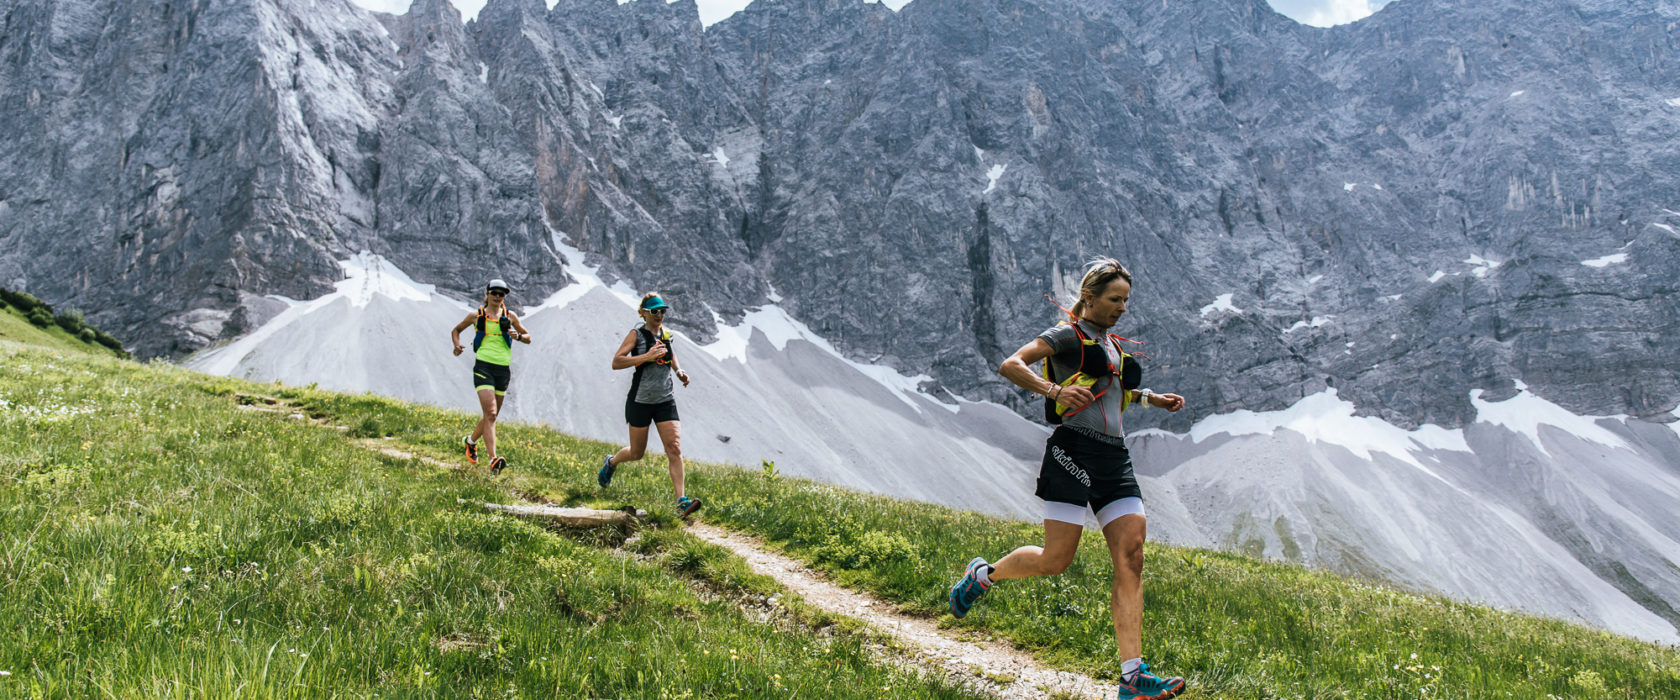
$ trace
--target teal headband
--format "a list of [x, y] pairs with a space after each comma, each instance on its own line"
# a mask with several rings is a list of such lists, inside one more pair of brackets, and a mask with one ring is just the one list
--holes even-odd
[[661, 297], [657, 296], [646, 298], [641, 304], [641, 310], [649, 311], [662, 308], [667, 308], [667, 305]]

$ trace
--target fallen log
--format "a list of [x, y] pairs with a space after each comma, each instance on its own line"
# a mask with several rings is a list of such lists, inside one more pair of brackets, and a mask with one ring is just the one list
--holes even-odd
[[489, 510], [508, 513], [515, 515], [545, 519], [555, 523], [573, 527], [605, 527], [610, 526], [633, 527], [645, 516], [645, 512], [628, 507], [617, 510], [606, 510], [537, 505], [482, 503], [483, 507]]

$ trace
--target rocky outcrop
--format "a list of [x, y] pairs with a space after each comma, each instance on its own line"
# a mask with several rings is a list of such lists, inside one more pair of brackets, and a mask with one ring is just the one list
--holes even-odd
[[994, 364], [1057, 317], [1044, 293], [1067, 294], [1084, 258], [1109, 253], [1129, 263], [1138, 280], [1123, 334], [1147, 341], [1149, 384], [1193, 396], [1192, 411], [1154, 419], [1177, 429], [1212, 411], [1279, 408], [1331, 385], [1360, 408], [1399, 425], [1467, 423], [1473, 388], [1499, 400], [1520, 383], [1576, 413], [1662, 415], [1680, 399], [1680, 372], [1666, 350], [1680, 340], [1675, 275], [1680, 249], [1676, 10], [1662, 2], [1577, 0], [1392, 3], [1365, 21], [1329, 29], [1306, 28], [1272, 12], [1264, 1], [918, 0], [897, 12], [860, 0], [778, 0], [703, 29], [692, 1], [493, 0], [468, 24], [444, 0], [419, 0], [404, 17], [372, 15], [339, 0], [80, 2], [0, 1], [0, 124], [17, 137], [0, 144], [0, 280], [117, 330], [141, 354], [174, 356], [248, 330], [279, 308], [267, 296], [317, 297], [342, 275], [335, 261], [372, 249], [422, 280], [466, 296], [490, 274], [510, 279], [528, 303], [567, 286], [563, 244], [638, 288], [665, 291], [696, 338], [772, 299], [853, 356], [924, 374], [952, 393], [1029, 408], [1031, 401], [995, 377]]

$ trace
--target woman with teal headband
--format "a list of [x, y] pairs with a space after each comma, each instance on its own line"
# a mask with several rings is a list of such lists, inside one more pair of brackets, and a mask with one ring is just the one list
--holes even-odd
[[629, 430], [629, 444], [618, 452], [605, 458], [597, 476], [598, 483], [603, 489], [609, 485], [618, 465], [641, 459], [645, 452], [650, 424], [657, 429], [667, 457], [679, 517], [685, 517], [700, 508], [701, 501], [687, 497], [684, 491], [684, 470], [680, 444], [680, 424], [674, 398], [673, 376], [686, 387], [690, 378], [680, 367], [672, 348], [673, 336], [663, 324], [669, 307], [657, 293], [650, 292], [642, 298], [638, 309], [644, 323], [629, 332], [613, 355], [611, 367], [615, 370], [635, 368], [626, 402], [625, 415]]

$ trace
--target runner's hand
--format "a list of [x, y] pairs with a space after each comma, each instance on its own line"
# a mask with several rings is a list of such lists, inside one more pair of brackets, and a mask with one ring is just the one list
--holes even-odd
[[678, 378], [682, 383], [685, 387], [689, 385], [689, 378], [685, 371], [679, 369], [676, 374]]
[[453, 349], [453, 355], [457, 356], [461, 355], [464, 349], [464, 346], [456, 344]]
[[644, 356], [644, 362], [657, 360], [663, 357], [668, 353], [668, 348], [662, 340], [655, 343]]
[[1151, 405], [1173, 412], [1180, 410], [1185, 404], [1185, 400], [1182, 396], [1174, 394], [1152, 394]]
[[1085, 386], [1064, 386], [1059, 391], [1053, 390], [1052, 395], [1058, 403], [1067, 406], [1072, 410], [1081, 410], [1089, 405], [1094, 401], [1095, 397]]

